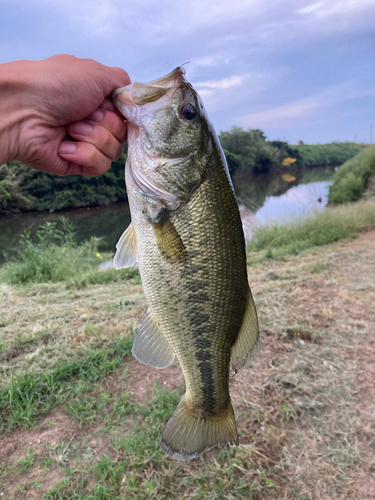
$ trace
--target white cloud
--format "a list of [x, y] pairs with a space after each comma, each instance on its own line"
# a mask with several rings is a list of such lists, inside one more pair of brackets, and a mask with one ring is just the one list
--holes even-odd
[[198, 82], [194, 84], [198, 87], [205, 87], [217, 89], [226, 89], [231, 87], [240, 85], [242, 83], [247, 79], [249, 75], [234, 75], [230, 77], [219, 80], [213, 80], [202, 82]]
[[199, 95], [203, 98], [207, 98], [213, 96], [214, 94], [215, 93], [211, 90], [203, 89], [202, 90], [198, 90]]
[[279, 129], [287, 128], [291, 123], [298, 119], [309, 116], [322, 106], [322, 102], [316, 99], [309, 100], [304, 100], [280, 106], [267, 110], [240, 116], [235, 120], [235, 124], [246, 128], [281, 128]]
[[307, 6], [301, 9], [297, 10], [297, 13], [300, 14], [308, 14], [318, 9], [324, 5], [324, 3], [323, 2], [319, 2]]

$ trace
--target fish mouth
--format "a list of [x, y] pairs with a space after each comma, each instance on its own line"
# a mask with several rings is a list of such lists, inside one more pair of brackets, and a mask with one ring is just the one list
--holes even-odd
[[183, 67], [178, 67], [166, 75], [160, 78], [147, 83], [134, 82], [124, 87], [117, 89], [112, 92], [112, 98], [115, 105], [125, 117], [130, 117], [131, 113], [129, 108], [135, 106], [142, 106], [156, 101], [165, 95], [176, 89], [185, 79], [185, 71]]
[[165, 88], [176, 87], [185, 80], [185, 69], [179, 66], [166, 75], [158, 79], [152, 81], [144, 85], [147, 85], [161, 87]]

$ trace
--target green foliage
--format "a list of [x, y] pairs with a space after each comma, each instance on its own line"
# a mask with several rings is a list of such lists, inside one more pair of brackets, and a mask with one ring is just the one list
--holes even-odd
[[334, 182], [330, 187], [329, 198], [330, 202], [336, 204], [344, 203], [358, 200], [363, 194], [366, 188], [367, 182], [371, 175], [375, 173], [375, 146], [371, 146], [356, 155], [355, 157], [345, 162], [337, 171], [334, 176]]
[[[360, 230], [371, 227], [375, 224], [375, 205], [364, 202], [340, 207], [332, 207], [307, 218], [294, 221], [284, 225], [268, 226], [260, 227], [255, 230], [253, 239], [247, 245], [249, 263], [271, 258], [280, 258], [287, 254], [296, 253], [310, 247], [324, 245], [343, 238], [355, 237]], [[255, 257], [254, 253], [266, 250], [262, 256]]]
[[7, 209], [30, 208], [32, 204], [32, 200], [30, 196], [22, 190], [22, 185], [30, 172], [29, 168], [16, 161], [0, 165], [0, 209]]
[[239, 127], [234, 127], [229, 131], [219, 133], [219, 138], [226, 155], [230, 154], [228, 159], [229, 167], [234, 172], [241, 170], [250, 170], [256, 172], [265, 172], [270, 170], [275, 163], [275, 159], [270, 146], [266, 141], [265, 135], [261, 130], [255, 129], [246, 131]]
[[104, 175], [93, 177], [71, 176], [61, 177], [31, 169], [17, 161], [9, 162], [0, 167], [0, 208], [9, 210], [28, 209], [39, 211], [54, 211], [91, 206], [99, 206], [112, 204], [126, 199], [126, 192], [124, 178], [124, 166], [126, 159], [126, 148], [118, 161], [112, 163], [111, 168]]
[[277, 165], [281, 165], [283, 161], [287, 158], [294, 158], [298, 161], [300, 158], [299, 148], [298, 150], [293, 146], [288, 144], [286, 141], [275, 140], [270, 142]]
[[227, 162], [229, 171], [232, 176], [241, 168], [241, 158], [237, 155], [225, 149], [224, 148], [224, 153], [226, 157]]
[[298, 166], [339, 165], [358, 154], [366, 146], [362, 144], [352, 143], [347, 142], [343, 143], [336, 142], [327, 144], [306, 145], [300, 142], [300, 145], [292, 145], [288, 146], [289, 156], [293, 157], [297, 159], [296, 164]]
[[27, 451], [26, 457], [22, 457], [18, 462], [22, 469], [21, 472], [24, 473], [33, 466], [34, 462], [34, 456], [32, 453], [28, 452]]
[[75, 239], [75, 233], [71, 222], [63, 216], [60, 220], [63, 229], [57, 229], [56, 224], [47, 222], [39, 227], [36, 233], [37, 242], [32, 241], [30, 232], [25, 232], [21, 237], [17, 260], [6, 264], [0, 269], [0, 280], [13, 284], [18, 283], [61, 281], [88, 270], [94, 265], [98, 265], [97, 249], [99, 238], [94, 238], [78, 246]]

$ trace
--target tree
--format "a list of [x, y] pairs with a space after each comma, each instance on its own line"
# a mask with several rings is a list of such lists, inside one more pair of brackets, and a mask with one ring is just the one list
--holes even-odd
[[234, 127], [229, 131], [219, 133], [219, 138], [225, 152], [235, 156], [235, 159], [239, 164], [235, 171], [247, 170], [257, 172], [262, 172], [267, 171], [275, 164], [275, 159], [270, 146], [266, 141], [264, 133], [258, 129], [250, 129], [246, 131], [239, 127]]

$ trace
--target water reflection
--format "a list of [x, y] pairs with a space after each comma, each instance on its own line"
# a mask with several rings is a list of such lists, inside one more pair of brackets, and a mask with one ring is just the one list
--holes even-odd
[[328, 202], [328, 196], [330, 181], [323, 181], [304, 184], [290, 188], [286, 193], [279, 196], [271, 196], [266, 198], [262, 207], [254, 212], [253, 208], [249, 207], [244, 204], [240, 204], [240, 211], [246, 238], [250, 240], [255, 227], [262, 225], [268, 225], [274, 223], [283, 223], [298, 217], [305, 217], [316, 210], [323, 210]]
[[80, 243], [88, 239], [93, 235], [102, 239], [99, 245], [99, 251], [114, 251], [117, 242], [122, 233], [130, 223], [130, 211], [127, 203], [122, 203], [113, 206], [87, 209], [80, 209], [62, 213], [38, 213], [17, 215], [0, 218], [0, 263], [4, 262], [4, 252], [10, 256], [15, 255], [20, 236], [25, 231], [29, 231], [34, 238], [36, 230], [39, 226], [45, 222], [56, 222], [59, 226], [59, 219], [62, 215], [72, 221], [77, 231], [77, 241]]

